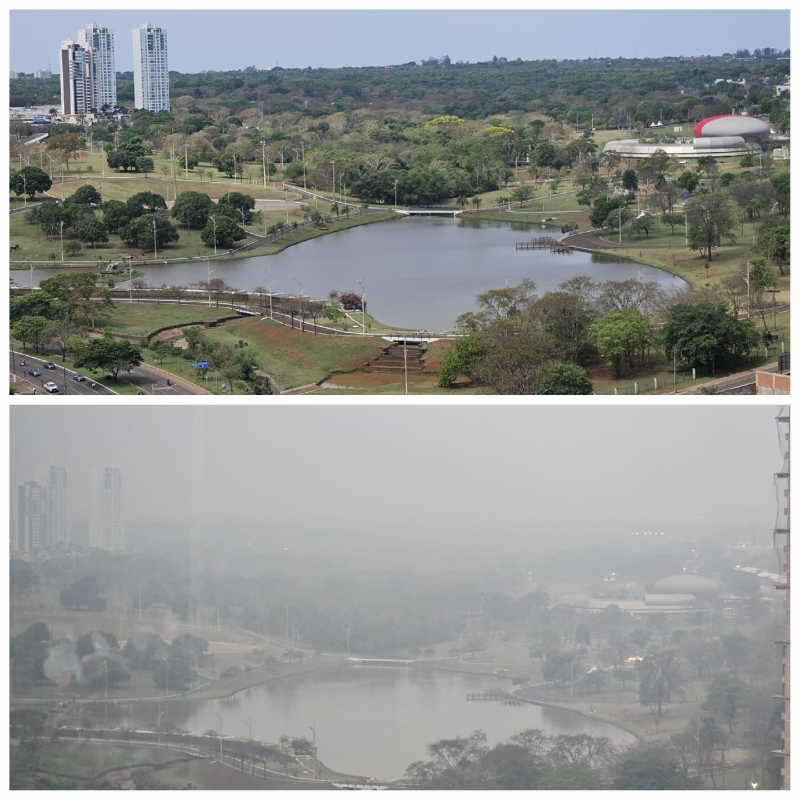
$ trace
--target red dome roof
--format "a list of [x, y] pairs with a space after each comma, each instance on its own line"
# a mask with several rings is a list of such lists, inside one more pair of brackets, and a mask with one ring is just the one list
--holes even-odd
[[694, 126], [693, 133], [694, 137], [698, 138], [714, 136], [749, 136], [766, 135], [770, 133], [770, 128], [769, 124], [755, 117], [729, 114], [713, 116], [700, 121]]

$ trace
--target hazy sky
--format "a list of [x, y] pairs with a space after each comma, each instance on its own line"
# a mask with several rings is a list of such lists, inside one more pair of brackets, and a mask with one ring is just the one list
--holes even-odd
[[[181, 72], [241, 69], [245, 67], [330, 67], [398, 64], [448, 54], [452, 61], [484, 61], [496, 56], [510, 59], [581, 59], [595, 57], [655, 57], [673, 55], [713, 55], [761, 47], [788, 48], [790, 41], [789, 10], [728, 10], [714, 2], [718, 10], [467, 10], [463, 9], [431, 11], [415, 10], [159, 10], [143, 4], [140, 11], [106, 11], [101, 4], [89, 10], [35, 10], [37, 3], [10, 13], [10, 69], [28, 73], [48, 67], [48, 57], [55, 72], [61, 39], [76, 38], [76, 30], [94, 21], [115, 32], [116, 67], [119, 72], [132, 70], [132, 30], [147, 21], [168, 30], [169, 69]], [[181, 1], [168, 4], [174, 8], [188, 6]], [[302, 8], [302, 0], [292, 6]]]
[[776, 506], [772, 476], [781, 467], [775, 422], [777, 406], [396, 406], [220, 406], [210, 407], [58, 406], [55, 401], [43, 406], [11, 406], [11, 485], [42, 475], [50, 464], [67, 466], [73, 476], [75, 512], [88, 497], [88, 470], [117, 465], [125, 473], [127, 521], [174, 521], [248, 532], [264, 545], [323, 537], [327, 544], [379, 543], [381, 538], [410, 547], [432, 541], [518, 543], [521, 537], [533, 545], [540, 536], [567, 546], [570, 535], [591, 540], [595, 533], [661, 529], [679, 534], [682, 525], [751, 523], [772, 529]]

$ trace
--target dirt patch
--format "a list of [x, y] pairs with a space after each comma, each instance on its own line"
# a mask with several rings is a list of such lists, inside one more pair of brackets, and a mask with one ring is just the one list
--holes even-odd
[[[372, 373], [357, 371], [359, 372], [333, 374], [323, 383], [335, 386], [349, 388], [376, 388], [405, 382], [404, 375], [388, 373]], [[426, 383], [432, 384], [436, 382], [436, 376], [415, 374], [407, 376], [409, 383], [419, 384]]]

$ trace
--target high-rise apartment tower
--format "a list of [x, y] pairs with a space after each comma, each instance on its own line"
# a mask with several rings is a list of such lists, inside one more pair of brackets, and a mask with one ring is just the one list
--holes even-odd
[[139, 28], [133, 30], [134, 101], [135, 108], [154, 112], [170, 110], [167, 36], [166, 31], [149, 23], [143, 23]]
[[92, 50], [86, 46], [71, 40], [62, 41], [59, 57], [60, 69], [61, 106], [62, 114], [84, 114], [90, 112], [93, 103], [92, 96]]
[[123, 478], [119, 469], [107, 467], [98, 473], [96, 482], [90, 533], [90, 546], [109, 551], [125, 550], [125, 541], [123, 515]]
[[90, 69], [91, 85], [91, 108], [101, 111], [105, 105], [107, 111], [113, 110], [117, 104], [114, 33], [96, 23], [90, 23], [83, 29], [78, 31], [78, 42], [91, 51], [92, 56]]

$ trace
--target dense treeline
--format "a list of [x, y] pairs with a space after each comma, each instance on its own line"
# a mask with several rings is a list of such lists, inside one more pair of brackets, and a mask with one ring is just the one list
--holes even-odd
[[[691, 58], [635, 59], [592, 59], [581, 61], [510, 61], [502, 57], [476, 64], [453, 62], [448, 58], [396, 66], [330, 69], [274, 69], [266, 71], [250, 67], [240, 71], [191, 74], [171, 73], [170, 91], [173, 102], [186, 95], [199, 107], [225, 106], [233, 116], [253, 106], [270, 115], [291, 112], [312, 117], [373, 106], [374, 110], [396, 108], [428, 114], [448, 113], [474, 120], [511, 111], [543, 113], [555, 120], [586, 125], [592, 117], [602, 125], [617, 124], [628, 115], [645, 123], [658, 119], [682, 121], [730, 111], [731, 104], [746, 104], [747, 109], [768, 114], [771, 109], [760, 104], [775, 94], [771, 90], [757, 91], [758, 83], [782, 84], [789, 73], [788, 54], [766, 49], [755, 59], [727, 56]], [[23, 78], [10, 81], [11, 106], [57, 104], [59, 79], [38, 80]], [[133, 104], [132, 73], [118, 74], [118, 103], [129, 106]], [[713, 85], [717, 79], [745, 80], [747, 85], [728, 83]]]

